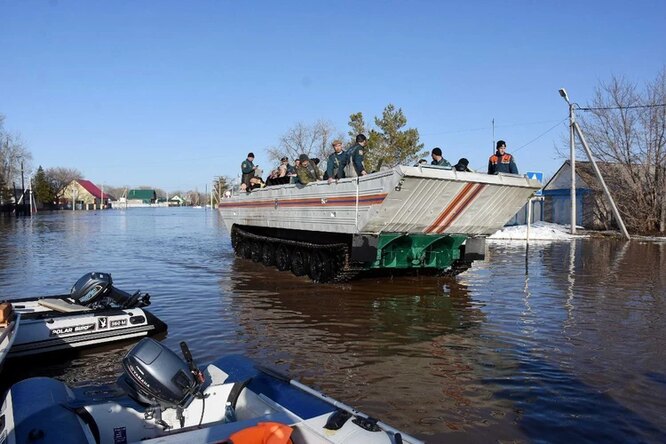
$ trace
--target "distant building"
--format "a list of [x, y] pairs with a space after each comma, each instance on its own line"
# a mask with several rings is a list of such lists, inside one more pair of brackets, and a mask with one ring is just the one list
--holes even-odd
[[[587, 161], [578, 161], [576, 165], [576, 225], [589, 229], [601, 230], [614, 228], [615, 224], [610, 204], [593, 169], [592, 163]], [[545, 186], [543, 191], [544, 201], [544, 221], [562, 224], [571, 224], [571, 165], [567, 159], [555, 174]], [[623, 186], [615, 183], [622, 165], [596, 162], [610, 190], [615, 186]]]
[[147, 189], [132, 189], [128, 191], [127, 200], [129, 203], [134, 202], [148, 204], [153, 204], [157, 202], [157, 195], [155, 190]]
[[185, 200], [181, 197], [177, 195], [173, 195], [169, 200], [169, 206], [182, 206], [185, 204]]
[[88, 180], [82, 179], [75, 179], [66, 187], [63, 196], [66, 201], [77, 208], [84, 209], [96, 209], [108, 205], [111, 200], [115, 198], [107, 193], [103, 193], [95, 184]]

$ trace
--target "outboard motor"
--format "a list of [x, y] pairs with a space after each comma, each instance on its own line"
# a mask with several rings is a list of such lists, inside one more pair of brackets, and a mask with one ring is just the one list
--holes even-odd
[[126, 354], [122, 362], [125, 372], [117, 382], [127, 391], [128, 395], [140, 403], [152, 407], [185, 409], [196, 396], [200, 395], [202, 381], [196, 367], [182, 359], [164, 345], [150, 338], [144, 338]]
[[72, 299], [81, 305], [88, 306], [100, 301], [111, 292], [112, 284], [112, 279], [110, 274], [104, 273], [92, 272], [84, 275], [75, 283], [70, 292], [70, 298]]
[[92, 272], [84, 275], [75, 283], [70, 292], [70, 298], [79, 304], [93, 308], [106, 308], [112, 306], [123, 308], [127, 308], [144, 307], [150, 305], [150, 297], [147, 293], [143, 295], [139, 290], [132, 295], [116, 288], [112, 284], [112, 279], [109, 273]]

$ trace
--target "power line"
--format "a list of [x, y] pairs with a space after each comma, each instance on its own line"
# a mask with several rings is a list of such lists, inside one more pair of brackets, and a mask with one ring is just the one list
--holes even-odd
[[600, 107], [581, 107], [576, 104], [577, 109], [584, 111], [607, 110], [611, 110], [634, 109], [642, 109], [649, 108], [666, 107], [666, 104], [649, 104], [647, 105], [638, 105], [622, 106]]
[[[473, 132], [488, 131], [489, 127], [485, 126], [483, 127], [471, 128], [465, 129], [434, 132], [420, 133], [421, 136], [428, 136], [449, 134], [453, 134], [469, 132]], [[545, 121], [528, 122], [500, 125], [495, 125], [495, 128], [507, 128], [524, 126], [537, 125], [541, 124], [554, 122], [556, 120], [543, 120]]]
[[516, 152], [525, 147], [529, 145], [542, 137], [559, 126], [561, 124], [570, 118], [567, 116], [556, 124], [547, 130], [536, 137], [513, 151]]

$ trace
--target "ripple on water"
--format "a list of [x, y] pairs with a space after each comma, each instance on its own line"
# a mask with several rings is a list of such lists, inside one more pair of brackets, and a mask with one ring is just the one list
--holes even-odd
[[[488, 258], [454, 280], [419, 277], [369, 278], [342, 285], [315, 285], [304, 279], [234, 257], [226, 231], [214, 212], [177, 208], [40, 215], [34, 219], [0, 220], [0, 297], [14, 297], [67, 292], [79, 275], [92, 270], [111, 272], [118, 287], [130, 291], [140, 289], [152, 293], [152, 311], [170, 325], [164, 343], [177, 350], [179, 341], [187, 340], [198, 362], [208, 362], [224, 354], [241, 353], [285, 372], [337, 398], [431, 442], [521, 441], [526, 442], [666, 442], [666, 364], [662, 346], [665, 336], [666, 244], [596, 239], [534, 244], [527, 251], [521, 242], [489, 242]], [[114, 381], [121, 369], [120, 360], [131, 344], [101, 349], [57, 363], [33, 365], [5, 373], [15, 379], [40, 374], [54, 376], [72, 385]]]

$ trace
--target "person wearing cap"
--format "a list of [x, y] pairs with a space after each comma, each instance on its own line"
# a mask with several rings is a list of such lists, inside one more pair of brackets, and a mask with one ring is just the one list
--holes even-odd
[[301, 154], [299, 157], [300, 164], [297, 170], [297, 174], [300, 184], [306, 185], [309, 183], [321, 180], [321, 174], [318, 168], [314, 163], [310, 162], [309, 157], [305, 154]]
[[248, 155], [246, 160], [242, 162], [241, 166], [242, 176], [241, 183], [245, 184], [248, 191], [250, 188], [250, 181], [252, 177], [254, 177], [257, 167], [253, 163], [254, 159], [254, 155], [251, 151]]
[[442, 156], [442, 152], [441, 148], [437, 147], [436, 147], [432, 149], [431, 154], [432, 160], [431, 165], [447, 167], [451, 167], [451, 164]]
[[465, 172], [471, 172], [473, 171], [468, 168], [469, 162], [466, 158], [461, 158], [456, 165], [452, 166], [456, 171]]
[[329, 184], [336, 180], [345, 178], [345, 168], [349, 161], [347, 153], [343, 151], [343, 143], [339, 140], [334, 140], [332, 144], [334, 152], [328, 156], [326, 175]]
[[367, 174], [364, 164], [364, 151], [367, 144], [367, 137], [363, 134], [358, 134], [355, 139], [356, 143], [347, 151], [348, 162], [352, 168], [347, 168], [346, 174], [351, 177], [356, 176], [362, 176]]
[[286, 169], [286, 174], [292, 176], [296, 174], [296, 169], [293, 165], [289, 164], [289, 160], [286, 156], [282, 158], [281, 159], [281, 166], [284, 166]]
[[489, 158], [488, 169], [488, 174], [508, 173], [513, 174], [519, 174], [513, 156], [506, 152], [506, 142], [502, 140], [499, 140], [496, 145], [496, 153]]

